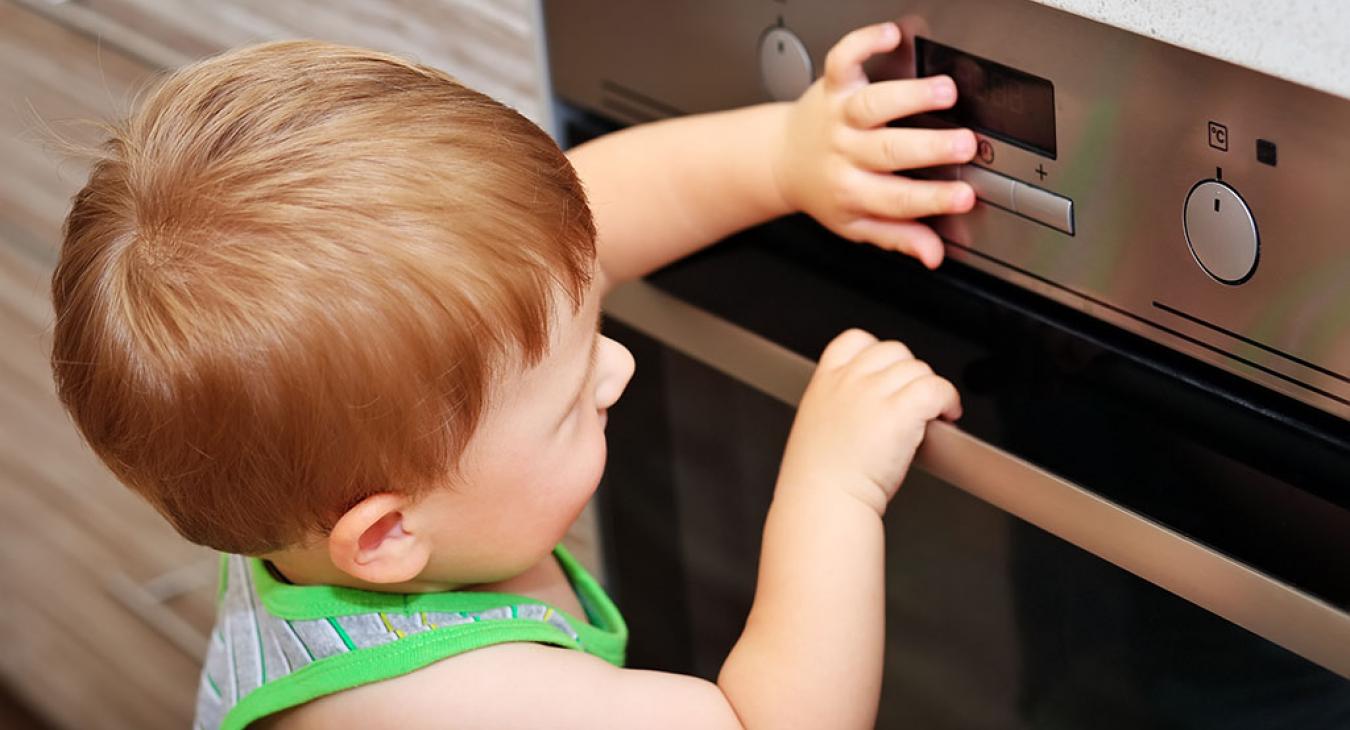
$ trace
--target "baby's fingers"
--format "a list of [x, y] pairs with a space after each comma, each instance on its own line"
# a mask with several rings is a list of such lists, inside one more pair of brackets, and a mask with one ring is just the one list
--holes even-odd
[[865, 132], [854, 132], [844, 144], [844, 151], [855, 164], [870, 170], [887, 172], [969, 162], [974, 156], [977, 144], [973, 133], [965, 129], [943, 130], [900, 128], [884, 128]]
[[850, 238], [870, 243], [885, 250], [895, 251], [912, 256], [920, 261], [929, 269], [936, 269], [941, 263], [944, 256], [944, 247], [941, 239], [928, 225], [914, 221], [869, 219], [853, 221], [847, 228]]
[[898, 26], [889, 22], [860, 28], [849, 33], [833, 46], [826, 56], [824, 79], [828, 88], [846, 88], [868, 81], [861, 65], [872, 55], [893, 51], [900, 43], [901, 36]]
[[[921, 361], [915, 360], [910, 350], [903, 343], [893, 340], [887, 340], [874, 343], [856, 356], [850, 364], [850, 372], [855, 375], [865, 375], [876, 372], [889, 371], [901, 363], [914, 362], [922, 364]], [[908, 381], [896, 381], [902, 384]]]
[[861, 329], [851, 328], [836, 336], [826, 347], [818, 360], [818, 370], [833, 370], [848, 364], [860, 353], [879, 341], [876, 337]]
[[950, 77], [944, 75], [926, 78], [883, 81], [871, 84], [850, 95], [844, 107], [845, 117], [850, 125], [863, 129], [879, 127], [891, 121], [925, 112], [949, 108], [955, 103], [957, 96], [956, 86]]
[[898, 405], [903, 408], [912, 416], [920, 419], [925, 422], [939, 417], [951, 421], [958, 420], [963, 413], [958, 392], [950, 382], [936, 374], [927, 374], [915, 379], [905, 386], [895, 395]]
[[885, 174], [871, 173], [858, 185], [851, 190], [853, 201], [861, 211], [878, 218], [907, 219], [938, 215], [965, 213], [973, 207], [975, 199], [973, 190], [968, 183], [960, 182], [919, 180]]

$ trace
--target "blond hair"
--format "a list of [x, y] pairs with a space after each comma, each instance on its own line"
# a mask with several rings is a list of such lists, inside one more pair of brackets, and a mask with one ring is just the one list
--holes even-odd
[[444, 482], [471, 436], [500, 373], [536, 363], [546, 350], [555, 306], [580, 306], [594, 266], [594, 226], [576, 174], [552, 140], [523, 116], [435, 70], [379, 53], [315, 42], [281, 42], [241, 49], [178, 71], [159, 84], [113, 135], [72, 205], [52, 286], [56, 317], [52, 360], [58, 393], [87, 442], [120, 480], [149, 500], [188, 540], [230, 552], [259, 554], [294, 545], [370, 493], [392, 491], [415, 494]]

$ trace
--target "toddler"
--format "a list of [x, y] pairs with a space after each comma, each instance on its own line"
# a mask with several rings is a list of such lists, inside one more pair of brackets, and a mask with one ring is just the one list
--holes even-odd
[[[150, 501], [186, 539], [224, 551], [219, 615], [201, 677], [196, 728], [366, 728], [852, 728], [872, 725], [879, 693], [883, 642], [882, 515], [931, 419], [959, 415], [955, 390], [899, 344], [850, 329], [828, 346], [799, 407], [768, 519], [753, 611], [716, 684], [683, 675], [621, 669], [627, 630], [618, 610], [558, 542], [591, 496], [604, 467], [606, 415], [634, 371], [629, 352], [597, 331], [604, 293], [742, 228], [803, 210], [840, 235], [940, 263], [942, 243], [917, 217], [967, 211], [975, 200], [967, 184], [898, 178], [893, 170], [966, 162], [976, 149], [969, 130], [891, 129], [889, 120], [954, 104], [956, 90], [948, 77], [867, 83], [862, 62], [899, 46], [900, 31], [890, 23], [854, 31], [830, 52], [825, 73], [799, 100], [625, 129], [564, 154], [530, 121], [435, 70], [371, 51], [313, 42], [280, 42], [243, 49], [179, 70], [162, 82], [116, 130], [71, 209], [52, 286], [56, 316], [52, 359], [59, 395], [88, 443], [121, 481]], [[848, 606], [848, 631], [823, 619]]]

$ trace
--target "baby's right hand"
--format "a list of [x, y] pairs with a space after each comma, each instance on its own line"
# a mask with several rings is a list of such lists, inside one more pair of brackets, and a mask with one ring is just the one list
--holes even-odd
[[940, 416], [953, 421], [962, 413], [958, 395], [952, 383], [934, 374], [927, 364], [914, 358], [906, 347], [897, 341], [881, 341], [862, 330], [850, 329], [837, 336], [822, 353], [816, 371], [802, 398], [784, 456], [780, 484], [799, 484], [812, 489], [840, 489], [883, 514], [888, 501], [895, 494], [925, 433], [927, 422]]

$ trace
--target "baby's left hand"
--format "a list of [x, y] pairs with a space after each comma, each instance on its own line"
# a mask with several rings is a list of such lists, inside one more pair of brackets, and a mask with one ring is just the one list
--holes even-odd
[[894, 22], [857, 29], [840, 40], [827, 55], [825, 73], [791, 107], [775, 159], [774, 174], [782, 196], [793, 208], [806, 212], [843, 238], [913, 255], [931, 269], [941, 263], [944, 245], [931, 228], [912, 219], [926, 216], [967, 212], [975, 203], [974, 191], [964, 182], [918, 180], [896, 176], [893, 171], [969, 162], [977, 151], [974, 133], [964, 129], [942, 130], [887, 127], [887, 123], [897, 118], [953, 106], [958, 92], [948, 76], [869, 83], [861, 65], [872, 55], [896, 50], [902, 37]]

